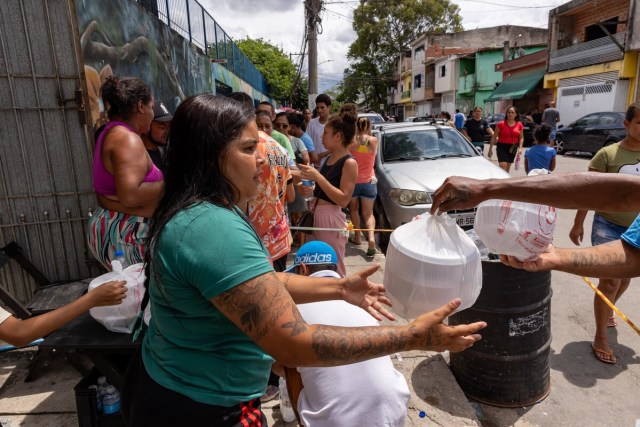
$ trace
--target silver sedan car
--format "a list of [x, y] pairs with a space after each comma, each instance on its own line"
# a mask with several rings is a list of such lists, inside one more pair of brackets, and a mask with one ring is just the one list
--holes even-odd
[[[479, 179], [498, 178], [509, 178], [509, 174], [487, 159], [480, 153], [456, 130], [448, 126], [426, 123], [399, 123], [383, 125], [373, 133], [380, 139], [376, 158], [377, 198], [374, 210], [378, 228], [395, 228], [410, 221], [417, 215], [430, 210], [432, 202], [432, 195], [447, 177], [455, 175]], [[453, 211], [449, 213], [463, 229], [472, 228], [475, 220], [475, 208], [467, 211]], [[378, 236], [380, 248], [385, 252], [388, 245], [390, 233], [381, 231]]]

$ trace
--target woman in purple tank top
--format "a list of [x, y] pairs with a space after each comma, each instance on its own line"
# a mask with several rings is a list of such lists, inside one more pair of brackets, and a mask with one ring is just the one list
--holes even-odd
[[132, 264], [142, 262], [148, 229], [148, 220], [152, 215], [163, 191], [163, 174], [153, 163], [146, 150], [140, 135], [149, 132], [154, 115], [153, 111], [154, 101], [149, 87], [137, 78], [128, 78], [109, 77], [102, 86], [101, 95], [110, 120], [100, 134], [96, 143], [93, 161], [93, 182], [99, 207], [89, 220], [89, 246], [94, 255], [106, 268], [110, 270], [110, 261], [118, 250], [122, 250], [128, 263]]

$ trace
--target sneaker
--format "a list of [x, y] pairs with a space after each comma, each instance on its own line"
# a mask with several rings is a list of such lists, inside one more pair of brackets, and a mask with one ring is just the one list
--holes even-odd
[[275, 386], [271, 385], [268, 385], [265, 393], [260, 399], [262, 404], [263, 403], [264, 403], [272, 400], [279, 397], [279, 388]]

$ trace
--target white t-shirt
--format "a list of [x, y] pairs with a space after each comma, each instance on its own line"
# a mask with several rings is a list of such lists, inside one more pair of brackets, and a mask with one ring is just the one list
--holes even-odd
[[1, 307], [0, 308], [0, 324], [2, 324], [5, 320], [11, 316], [11, 313], [10, 313]]
[[322, 133], [323, 135], [325, 125], [320, 123], [319, 116], [310, 121], [306, 128], [306, 132], [311, 138], [313, 142], [315, 151], [318, 155], [326, 151], [327, 151], [322, 142]]
[[[367, 361], [343, 366], [312, 368], [298, 368], [304, 386], [298, 399], [298, 410], [303, 424], [308, 427], [363, 426], [404, 426], [410, 394], [406, 381], [402, 374], [395, 369], [389, 355]], [[378, 322], [362, 309], [343, 301], [325, 301], [315, 303], [299, 304], [298, 309], [307, 323], [349, 327], [358, 326], [378, 326]], [[328, 270], [314, 273], [311, 277], [340, 277], [337, 273]]]

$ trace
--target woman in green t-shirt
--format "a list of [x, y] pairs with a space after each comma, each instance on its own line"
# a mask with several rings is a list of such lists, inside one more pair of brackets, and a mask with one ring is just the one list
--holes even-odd
[[345, 279], [311, 278], [273, 271], [266, 250], [243, 212], [247, 203], [257, 192], [259, 171], [264, 161], [257, 150], [258, 132], [251, 109], [229, 98], [204, 94], [185, 100], [174, 114], [166, 157], [165, 192], [152, 219], [147, 257], [150, 268], [149, 290], [152, 316], [140, 353], [130, 362], [122, 395], [123, 412], [130, 426], [195, 425], [226, 426], [267, 424], [258, 399], [265, 391], [271, 365], [275, 359], [286, 366], [330, 366], [352, 363], [411, 349], [461, 351], [481, 338], [476, 332], [487, 325], [483, 322], [451, 327], [441, 321], [460, 305], [457, 300], [402, 327], [343, 328], [305, 324], [295, 304], [330, 299], [343, 299], [364, 309], [379, 320], [382, 315], [393, 318], [380, 303], [388, 303], [383, 287], [366, 279], [379, 268], [371, 267]]

